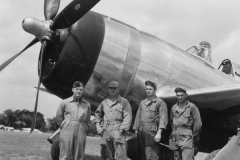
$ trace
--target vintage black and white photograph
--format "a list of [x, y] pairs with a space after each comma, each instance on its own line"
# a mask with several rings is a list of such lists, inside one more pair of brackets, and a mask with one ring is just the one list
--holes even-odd
[[6, 0], [1, 0], [0, 13], [0, 160], [7, 160], [239, 160], [240, 154], [240, 19], [240, 1], [233, 0], [135, 0]]

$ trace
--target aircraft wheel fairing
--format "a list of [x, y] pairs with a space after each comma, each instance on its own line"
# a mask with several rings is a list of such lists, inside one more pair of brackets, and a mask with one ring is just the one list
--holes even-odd
[[[131, 139], [127, 140], [127, 157], [131, 159], [132, 160], [137, 160], [142, 159], [141, 156], [142, 155], [138, 152], [138, 148], [136, 139]], [[173, 158], [171, 154], [172, 154], [170, 150], [166, 147], [161, 145], [159, 145], [159, 159], [162, 160], [173, 160]]]
[[206, 160], [213, 160], [221, 149], [217, 149], [219, 150], [216, 150], [210, 153], [205, 159]]
[[52, 143], [51, 150], [51, 154], [52, 160], [59, 160], [60, 149], [59, 146], [59, 139], [57, 140]]

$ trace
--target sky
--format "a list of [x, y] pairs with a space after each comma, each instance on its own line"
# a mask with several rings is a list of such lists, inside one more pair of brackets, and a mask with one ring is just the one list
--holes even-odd
[[[133, 26], [138, 29], [154, 35], [163, 40], [185, 50], [197, 44], [201, 41], [208, 41], [212, 46], [212, 53], [213, 65], [217, 68], [223, 59], [228, 58], [240, 63], [240, 7], [240, 0], [234, 0], [229, 1], [225, 0], [160, 0], [101, 0], [92, 10], [119, 20]], [[0, 73], [0, 113], [7, 109], [27, 109], [33, 112], [35, 103], [36, 91], [34, 88], [38, 84], [37, 63], [41, 44], [38, 43], [23, 53]], [[21, 24], [23, 19], [27, 17], [33, 17], [44, 21], [44, 13], [43, 8], [44, 0], [1, 0], [0, 11], [0, 64], [23, 49], [34, 37], [23, 30]], [[48, 93], [40, 92], [39, 100], [38, 111], [44, 114], [45, 118], [52, 118], [55, 114], [61, 99]], [[59, 11], [60, 11], [72, 0], [62, 0]]]

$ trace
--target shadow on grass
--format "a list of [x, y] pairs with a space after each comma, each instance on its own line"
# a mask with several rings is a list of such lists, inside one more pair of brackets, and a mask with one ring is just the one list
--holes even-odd
[[85, 155], [86, 158], [84, 159], [89, 160], [101, 160], [101, 157], [99, 156], [86, 154]]

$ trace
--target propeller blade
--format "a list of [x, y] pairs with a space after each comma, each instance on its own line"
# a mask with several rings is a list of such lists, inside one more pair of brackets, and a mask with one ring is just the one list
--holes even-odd
[[44, 3], [44, 12], [45, 20], [52, 20], [56, 15], [58, 11], [60, 4], [60, 0], [45, 0]]
[[45, 48], [47, 44], [47, 41], [46, 40], [42, 42], [41, 50], [40, 52], [39, 67], [40, 68], [39, 71], [39, 77], [37, 91], [36, 99], [35, 104], [34, 110], [33, 117], [32, 121], [30, 134], [34, 131], [35, 127], [36, 120], [37, 114], [37, 108], [38, 104], [39, 92], [42, 79], [42, 73], [43, 65], [42, 67], [43, 62], [42, 64], [43, 60], [43, 55]]
[[73, 0], [72, 2], [67, 5], [69, 6], [67, 6], [54, 18], [54, 22], [50, 25], [50, 29], [54, 31], [57, 29], [61, 29], [68, 28], [72, 25], [83, 16], [92, 8], [101, 0]]
[[17, 57], [27, 49], [39, 41], [38, 38], [36, 38], [30, 42], [23, 50], [12, 57], [3, 63], [0, 67], [0, 71], [1, 71], [8, 65]]

